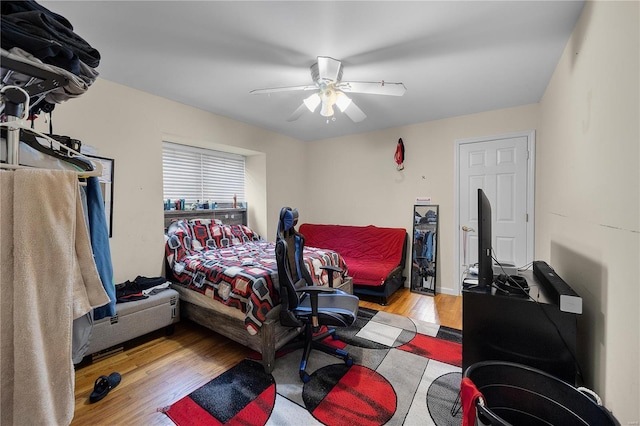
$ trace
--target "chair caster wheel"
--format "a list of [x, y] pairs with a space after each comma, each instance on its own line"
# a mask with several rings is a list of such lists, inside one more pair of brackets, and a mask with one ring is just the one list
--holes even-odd
[[300, 371], [300, 377], [303, 383], [308, 383], [310, 380], [310, 376], [304, 371]]

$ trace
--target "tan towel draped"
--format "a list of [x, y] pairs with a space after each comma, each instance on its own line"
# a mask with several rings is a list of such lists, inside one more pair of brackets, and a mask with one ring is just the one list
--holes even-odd
[[62, 425], [71, 423], [74, 412], [74, 372], [71, 356], [71, 335], [73, 319], [109, 302], [97, 272], [83, 215], [77, 177], [73, 171], [34, 169], [22, 169], [14, 171], [0, 171], [0, 363], [1, 367], [0, 400], [0, 424], [5, 425]]

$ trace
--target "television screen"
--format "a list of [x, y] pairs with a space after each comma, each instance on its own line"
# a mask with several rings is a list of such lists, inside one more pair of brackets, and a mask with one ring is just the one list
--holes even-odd
[[492, 234], [491, 230], [492, 220], [491, 205], [483, 190], [479, 188], [478, 191], [478, 287], [490, 291], [493, 280], [492, 255]]

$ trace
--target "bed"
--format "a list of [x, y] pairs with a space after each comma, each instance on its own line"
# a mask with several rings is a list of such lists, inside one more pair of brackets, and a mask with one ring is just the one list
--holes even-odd
[[[172, 222], [167, 229], [166, 253], [167, 277], [180, 295], [181, 310], [182, 316], [217, 332], [260, 353], [265, 371], [272, 372], [276, 351], [298, 335], [300, 330], [279, 326], [279, 297], [275, 251], [275, 243], [266, 241], [245, 225], [238, 224], [226, 225], [217, 220], [203, 219], [183, 219]], [[335, 251], [309, 247], [305, 247], [304, 258], [315, 285], [328, 285], [327, 271], [321, 266], [338, 266], [343, 273], [334, 273], [334, 286], [350, 292], [352, 287], [344, 259]]]

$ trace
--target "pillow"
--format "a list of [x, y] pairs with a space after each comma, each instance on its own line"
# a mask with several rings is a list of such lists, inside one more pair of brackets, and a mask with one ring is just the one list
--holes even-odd
[[233, 241], [238, 241], [233, 243], [234, 244], [250, 241], [256, 240], [260, 240], [261, 238], [258, 234], [248, 227], [244, 225], [228, 225], [225, 230], [228, 234], [226, 235]]
[[235, 245], [244, 243], [250, 241], [260, 240], [261, 238], [258, 234], [248, 227], [243, 225], [231, 225], [211, 224], [209, 227], [209, 233], [210, 237], [215, 243], [217, 247], [226, 247], [230, 245]]
[[224, 247], [228, 245], [228, 239], [225, 234], [224, 229], [224, 225], [221, 224], [211, 223], [208, 228], [210, 237], [214, 245], [213, 249], [214, 248]]
[[252, 241], [262, 240], [261, 236], [246, 225], [227, 225], [221, 224], [219, 220], [199, 219], [194, 219], [190, 220], [182, 220], [172, 223], [169, 228], [167, 234], [168, 238], [176, 234], [184, 242], [185, 249], [198, 251], [207, 250], [211, 250]]
[[213, 249], [217, 247], [215, 240], [211, 237], [209, 229], [210, 224], [210, 220], [201, 220], [190, 220], [188, 226], [190, 231], [191, 237], [192, 249], [200, 251], [206, 249]]

